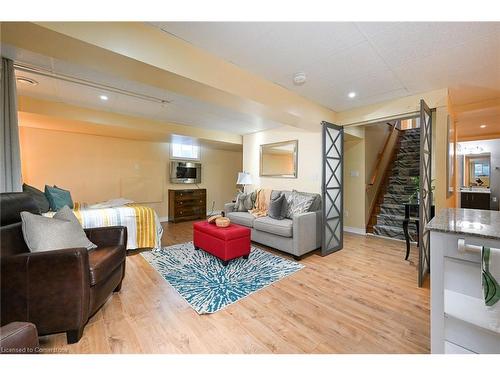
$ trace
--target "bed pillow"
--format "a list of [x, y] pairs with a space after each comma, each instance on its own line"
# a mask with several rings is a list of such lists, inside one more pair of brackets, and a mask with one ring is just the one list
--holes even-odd
[[30, 213], [25, 211], [21, 212], [22, 226], [23, 237], [27, 246], [31, 252], [49, 251], [53, 250], [71, 248], [85, 248], [89, 250], [97, 247], [87, 237], [77, 218], [69, 207], [65, 206], [51, 218]]
[[22, 187], [23, 191], [23, 192], [27, 193], [33, 198], [41, 213], [49, 212], [50, 206], [49, 202], [46, 196], [43, 192], [32, 186], [28, 185], [24, 183]]
[[50, 209], [53, 211], [57, 211], [66, 206], [67, 206], [71, 209], [74, 207], [70, 192], [67, 190], [62, 189], [58, 187], [52, 187], [45, 184], [45, 194], [48, 200], [50, 205]]

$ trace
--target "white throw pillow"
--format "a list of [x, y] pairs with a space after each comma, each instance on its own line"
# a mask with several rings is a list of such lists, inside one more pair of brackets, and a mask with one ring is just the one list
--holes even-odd
[[65, 206], [55, 214], [53, 218], [38, 215], [27, 212], [21, 212], [22, 226], [23, 236], [27, 246], [31, 252], [46, 251], [69, 248], [79, 248], [83, 247], [89, 250], [97, 247], [87, 237], [81, 225], [71, 209]]

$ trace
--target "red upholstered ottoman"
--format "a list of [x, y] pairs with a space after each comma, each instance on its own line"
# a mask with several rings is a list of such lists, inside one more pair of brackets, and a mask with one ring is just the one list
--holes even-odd
[[193, 223], [193, 240], [195, 249], [201, 249], [221, 259], [224, 266], [226, 266], [230, 260], [243, 256], [246, 260], [250, 253], [250, 238], [251, 230], [246, 227], [234, 224], [230, 224], [228, 227], [222, 228], [218, 227], [214, 224], [211, 224], [206, 221], [202, 221]]

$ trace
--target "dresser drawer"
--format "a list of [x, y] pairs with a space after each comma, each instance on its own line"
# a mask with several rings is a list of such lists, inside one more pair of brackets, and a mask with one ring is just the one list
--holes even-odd
[[176, 216], [185, 216], [200, 215], [204, 211], [203, 208], [199, 207], [176, 207], [175, 212]]
[[201, 198], [206, 196], [206, 192], [205, 190], [202, 190], [198, 191], [175, 191], [175, 199], [184, 199]]
[[206, 201], [205, 199], [197, 198], [189, 198], [191, 199], [185, 198], [187, 199], [179, 200], [175, 201], [176, 205], [176, 207], [194, 207], [192, 206], [202, 207], [206, 206]]

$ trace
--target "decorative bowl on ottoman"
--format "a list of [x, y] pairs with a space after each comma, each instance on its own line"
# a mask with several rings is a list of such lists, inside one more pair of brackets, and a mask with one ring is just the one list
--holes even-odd
[[228, 218], [224, 217], [219, 217], [221, 218], [217, 218], [215, 221], [217, 227], [222, 227], [220, 228], [228, 227], [230, 224], [230, 220]]
[[221, 260], [225, 267], [230, 260], [240, 257], [248, 258], [250, 251], [250, 237], [251, 231], [249, 228], [234, 224], [224, 227], [218, 227], [210, 224], [206, 221], [202, 221], [193, 223], [193, 242], [195, 249], [201, 249], [215, 256]]

